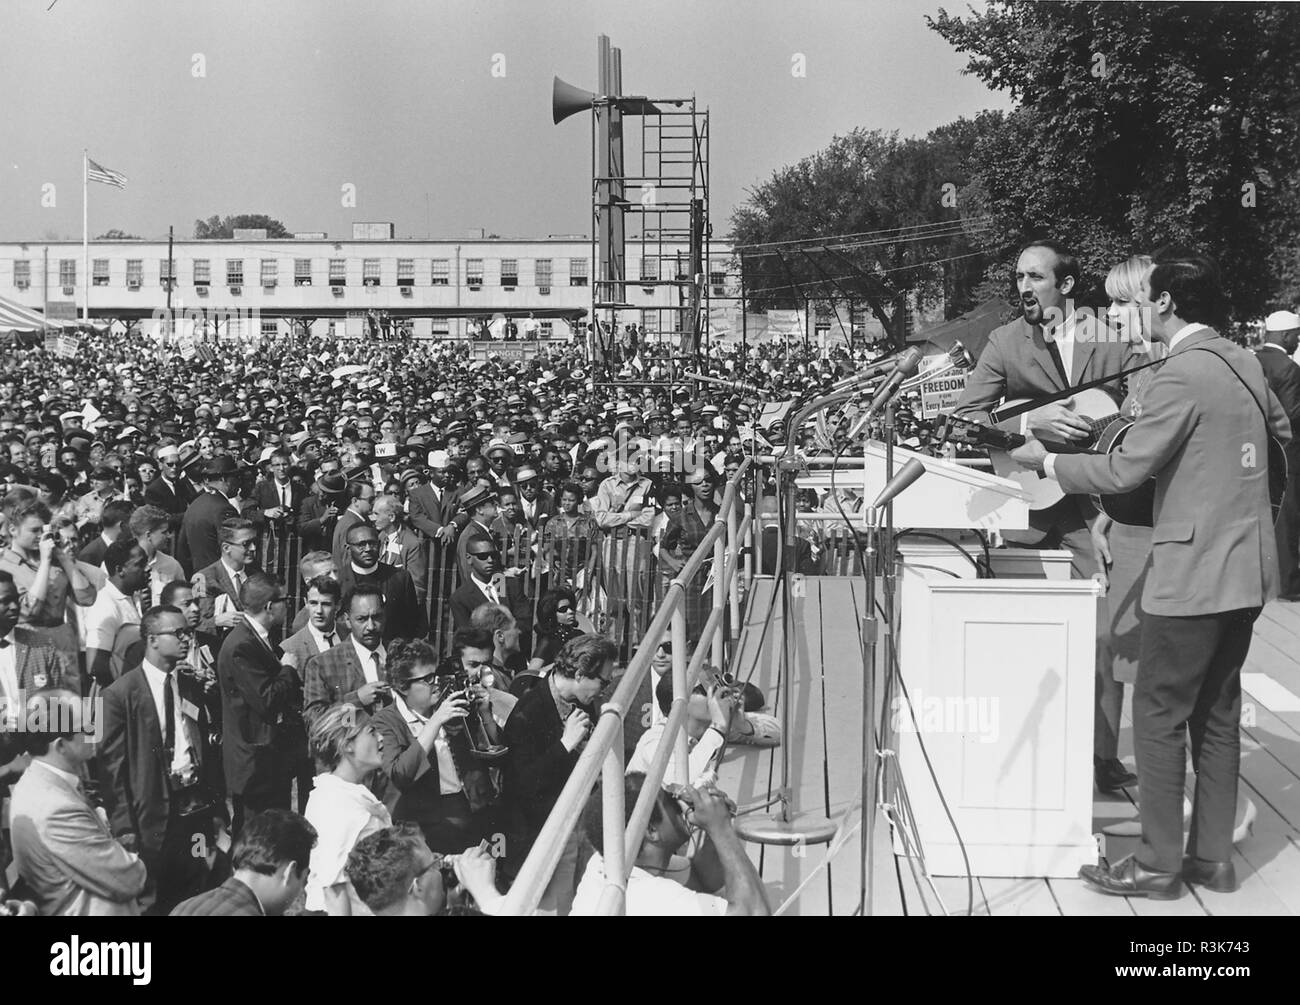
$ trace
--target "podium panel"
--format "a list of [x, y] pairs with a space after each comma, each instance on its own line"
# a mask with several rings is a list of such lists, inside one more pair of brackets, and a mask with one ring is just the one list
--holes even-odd
[[[1007, 877], [1075, 877], [1079, 866], [1096, 862], [1096, 846], [1092, 836], [1092, 748], [1097, 584], [1090, 580], [974, 580], [910, 570], [905, 563], [899, 589], [901, 629], [897, 642], [900, 664], [910, 701], [895, 693], [890, 711], [899, 763], [928, 869], [934, 875], [966, 875], [962, 852], [921, 752], [922, 742], [961, 836], [973, 875]], [[896, 853], [906, 851], [896, 835]]]

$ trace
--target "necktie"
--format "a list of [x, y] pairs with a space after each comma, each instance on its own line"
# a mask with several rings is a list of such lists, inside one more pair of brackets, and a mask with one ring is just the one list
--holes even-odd
[[164, 746], [168, 767], [172, 763], [175, 747], [175, 708], [172, 672], [168, 672], [165, 676], [163, 692], [164, 712]]
[[288, 483], [279, 486], [282, 506], [287, 509], [290, 507], [289, 490]]
[[326, 649], [332, 648], [335, 644], [334, 639], [335, 638], [333, 633], [327, 633], [322, 636]]
[[234, 582], [235, 600], [237, 604], [246, 576], [243, 572], [236, 572], [234, 576]]
[[383, 669], [379, 653], [376, 651], [372, 653], [372, 659], [374, 666], [377, 681], [383, 681]]

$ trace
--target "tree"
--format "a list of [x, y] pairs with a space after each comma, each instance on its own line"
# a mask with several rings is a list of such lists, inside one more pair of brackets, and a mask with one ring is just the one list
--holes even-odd
[[140, 239], [139, 235], [129, 234], [119, 229], [110, 229], [110, 230], [96, 237], [95, 240], [136, 240]]
[[194, 237], [201, 239], [232, 239], [234, 229], [266, 229], [268, 238], [292, 237], [292, 233], [279, 221], [263, 214], [240, 214], [223, 218], [216, 214], [207, 220], [195, 220]]
[[1000, 129], [979, 138], [969, 196], [989, 214], [1004, 253], [988, 273], [1005, 287], [1012, 250], [1023, 238], [1048, 234], [1075, 247], [1087, 272], [1096, 277], [1132, 253], [1172, 242], [1203, 248], [1221, 264], [1237, 318], [1255, 317], [1273, 305], [1294, 305], [1300, 294], [1300, 8], [1292, 5], [1039, 3], [1016, 0], [958, 17], [941, 10], [928, 24], [959, 51], [970, 54], [967, 70], [995, 89], [1006, 90], [1018, 104]]
[[979, 136], [998, 127], [1000, 115], [986, 112], [975, 120], [960, 120], [919, 139], [899, 140], [898, 135], [862, 129], [837, 137], [822, 151], [773, 173], [772, 178], [748, 191], [748, 199], [732, 215], [732, 237], [740, 252], [748, 301], [757, 307], [804, 307], [805, 301], [866, 303], [896, 345], [906, 340], [906, 309], [911, 298], [923, 306], [943, 296], [950, 315], [968, 307], [970, 288], [982, 271], [978, 246], [963, 223], [959, 191], [970, 182], [969, 158]]

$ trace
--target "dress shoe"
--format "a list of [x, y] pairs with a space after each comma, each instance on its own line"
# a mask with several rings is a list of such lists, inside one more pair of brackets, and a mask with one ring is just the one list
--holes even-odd
[[1221, 862], [1204, 860], [1188, 856], [1183, 859], [1182, 874], [1183, 880], [1190, 885], [1199, 885], [1216, 892], [1225, 893], [1235, 892], [1238, 888], [1234, 864], [1230, 861]]
[[1117, 759], [1094, 761], [1094, 771], [1096, 786], [1102, 792], [1116, 792], [1125, 787], [1136, 784], [1138, 780], [1137, 775], [1129, 770]]
[[1161, 872], [1148, 869], [1138, 862], [1134, 856], [1130, 856], [1107, 868], [1099, 865], [1081, 867], [1079, 875], [1089, 887], [1106, 895], [1144, 897], [1155, 900], [1176, 900], [1184, 893], [1182, 876], [1176, 872]]

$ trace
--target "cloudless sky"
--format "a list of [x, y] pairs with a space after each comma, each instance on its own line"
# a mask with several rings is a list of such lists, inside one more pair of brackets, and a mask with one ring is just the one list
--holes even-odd
[[[81, 152], [130, 178], [126, 190], [91, 184], [90, 235], [117, 228], [146, 237], [191, 236], [195, 218], [246, 212], [270, 214], [292, 229], [349, 238], [352, 220], [393, 221], [399, 236], [461, 238], [474, 226], [512, 238], [588, 232], [590, 216], [590, 120], [581, 114], [554, 126], [550, 114], [552, 76], [595, 90], [596, 36], [603, 31], [623, 51], [624, 92], [663, 97], [695, 95], [712, 112], [711, 209], [715, 235], [724, 234], [745, 189], [858, 125], [918, 135], [960, 116], [1008, 106], [1006, 98], [960, 72], [966, 61], [924, 24], [940, 5], [922, 0], [494, 0], [54, 0], [0, 1], [0, 240], [81, 239]], [[342, 185], [356, 185], [356, 209], [341, 205]], [[793, 54], [804, 54], [806, 78], [791, 75]], [[40, 205], [45, 184], [54, 184], [55, 207]], [[504, 77], [491, 75], [498, 54], [504, 57]], [[198, 53], [207, 75], [192, 75]]]

